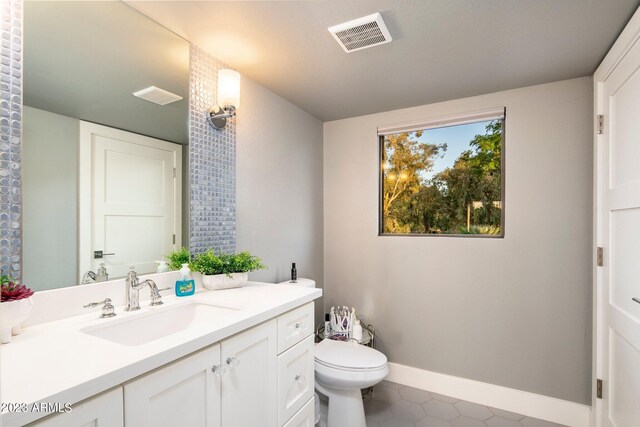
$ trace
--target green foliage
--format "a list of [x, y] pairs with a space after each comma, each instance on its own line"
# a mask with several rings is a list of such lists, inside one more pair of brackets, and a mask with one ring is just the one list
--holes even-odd
[[475, 234], [490, 235], [500, 235], [500, 227], [493, 226], [479, 225], [481, 226], [476, 225], [472, 225], [469, 229], [462, 227], [458, 230], [458, 234], [477, 235]]
[[13, 280], [10, 276], [3, 275], [0, 275], [0, 285], [5, 285], [10, 283], [14, 281]]
[[405, 133], [386, 136], [384, 142], [383, 188], [384, 233], [450, 234], [482, 234], [499, 235], [501, 223], [502, 169], [502, 121], [497, 120], [487, 123], [484, 135], [476, 135], [469, 143], [470, 148], [459, 155], [453, 166], [439, 172], [429, 180], [424, 179], [425, 172], [432, 172], [434, 160], [446, 152], [447, 144], [434, 145], [420, 141], [421, 132]]
[[225, 274], [229, 276], [232, 273], [240, 273], [253, 271], [261, 269], [267, 268], [258, 257], [254, 256], [247, 252], [242, 252], [235, 254], [226, 254], [222, 253], [216, 255], [213, 250], [196, 255], [190, 265], [191, 270], [207, 275]]
[[188, 249], [183, 247], [178, 250], [171, 252], [166, 258], [168, 262], [169, 267], [173, 270], [178, 270], [181, 268], [182, 264], [189, 263], [191, 258], [190, 253]]

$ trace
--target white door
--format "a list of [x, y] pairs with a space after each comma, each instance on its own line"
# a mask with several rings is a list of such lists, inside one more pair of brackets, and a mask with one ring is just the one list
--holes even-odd
[[[640, 41], [624, 55], [615, 47], [596, 74], [597, 109], [604, 117], [604, 132], [597, 137], [597, 151], [598, 179], [597, 204], [598, 245], [604, 248], [603, 266], [598, 268], [597, 277], [598, 288], [597, 299], [597, 376], [603, 381], [602, 398], [596, 401], [598, 425], [605, 427], [611, 426], [628, 427], [640, 425]], [[615, 54], [622, 60], [611, 66], [611, 58]], [[639, 15], [630, 23], [640, 29]], [[619, 40], [617, 46], [623, 45], [632, 46]], [[621, 38], [630, 33], [627, 28]]]
[[137, 273], [150, 273], [156, 271], [156, 262], [181, 245], [181, 145], [81, 121], [80, 134], [80, 268], [79, 275], [81, 279], [87, 270], [96, 271], [103, 261], [111, 278], [125, 276], [130, 266], [135, 266]]
[[275, 319], [229, 338], [221, 343], [222, 364], [226, 367], [226, 371], [222, 378], [221, 394], [222, 398], [222, 426], [227, 427], [277, 427], [277, 326]]
[[73, 403], [71, 412], [56, 414], [35, 422], [28, 426], [33, 427], [123, 427], [123, 394], [122, 387], [119, 386], [111, 390], [90, 398], [74, 405]]
[[137, 427], [220, 427], [220, 376], [215, 374], [211, 368], [220, 364], [220, 345], [214, 345], [134, 380], [124, 385], [124, 418], [126, 426]]

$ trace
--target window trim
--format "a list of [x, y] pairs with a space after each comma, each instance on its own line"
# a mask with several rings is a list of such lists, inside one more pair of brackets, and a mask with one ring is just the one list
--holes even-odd
[[[502, 119], [502, 130], [501, 135], [502, 139], [501, 156], [501, 201], [502, 205], [501, 212], [501, 231], [499, 235], [477, 234], [441, 234], [419, 233], [384, 233], [383, 197], [384, 179], [383, 167], [385, 159], [384, 141], [385, 135], [393, 133], [402, 133], [403, 131], [394, 132], [378, 133], [378, 173], [379, 177], [378, 182], [378, 237], [437, 237], [460, 238], [499, 239], [505, 239], [506, 183], [506, 108], [504, 108], [504, 115]], [[470, 116], [459, 115], [460, 120], [452, 121], [440, 126], [434, 127], [428, 127], [428, 129], [434, 129], [481, 122], [492, 120], [484, 118], [472, 121], [464, 120]]]
[[431, 129], [435, 129], [459, 125], [476, 123], [485, 121], [504, 120], [506, 113], [506, 107], [499, 107], [490, 109], [453, 115], [437, 117], [416, 121], [380, 126], [378, 126], [377, 131], [378, 135], [384, 135], [420, 131]]

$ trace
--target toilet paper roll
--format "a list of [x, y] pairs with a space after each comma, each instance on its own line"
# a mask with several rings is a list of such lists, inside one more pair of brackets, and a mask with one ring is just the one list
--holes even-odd
[[312, 288], [316, 288], [316, 283], [314, 280], [305, 278], [298, 278], [296, 283], [293, 283], [289, 281], [280, 282], [279, 284], [283, 284], [297, 286]]

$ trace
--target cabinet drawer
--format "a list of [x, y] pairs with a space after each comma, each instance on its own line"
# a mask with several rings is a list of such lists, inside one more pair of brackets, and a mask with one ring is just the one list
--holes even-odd
[[301, 409], [314, 394], [314, 336], [308, 336], [308, 337], [278, 357], [278, 424], [282, 425]]
[[278, 317], [278, 355], [313, 333], [314, 311], [314, 306], [312, 302], [288, 312]]
[[314, 427], [315, 423], [315, 402], [313, 398], [312, 398], [282, 427]]

